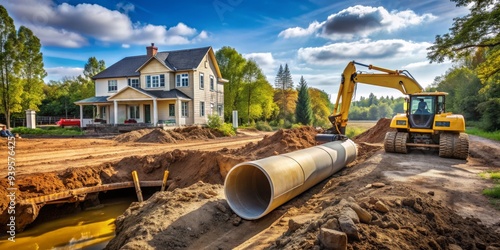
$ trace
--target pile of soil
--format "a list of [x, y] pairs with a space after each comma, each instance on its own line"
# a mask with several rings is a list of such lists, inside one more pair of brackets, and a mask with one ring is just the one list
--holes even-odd
[[154, 129], [142, 129], [129, 132], [117, 136], [113, 139], [121, 143], [132, 142], [155, 143], [176, 143], [181, 140], [191, 140], [210, 139], [214, 139], [218, 137], [223, 137], [224, 135], [218, 131], [209, 128], [205, 128], [198, 126], [191, 126], [187, 127], [181, 128], [176, 128], [172, 130], [166, 130], [158, 128]]
[[375, 126], [358, 135], [353, 137], [352, 140], [358, 143], [366, 142], [367, 143], [383, 143], [386, 133], [390, 131], [395, 131], [395, 129], [390, 128], [391, 119], [385, 118], [381, 118], [376, 124]]
[[310, 147], [316, 145], [315, 137], [318, 132], [315, 128], [307, 126], [301, 128], [285, 130], [286, 129], [281, 129], [270, 136], [265, 136], [262, 140], [257, 143], [250, 143], [242, 148], [230, 151], [229, 153], [235, 155], [244, 155], [253, 160], [275, 155], [286, 153]]
[[[159, 192], [145, 202], [132, 204], [123, 215], [118, 217], [115, 223], [117, 236], [107, 245], [106, 249], [154, 249], [158, 248], [179, 249], [197, 249], [201, 248], [220, 249], [242, 248], [249, 249], [331, 249], [331, 239], [324, 235], [321, 231], [349, 232], [345, 242], [349, 249], [495, 249], [500, 246], [500, 236], [474, 218], [463, 218], [450, 209], [433, 200], [429, 195], [420, 193], [401, 185], [374, 184], [363, 186], [365, 182], [351, 181], [352, 175], [346, 174], [325, 182], [277, 209], [262, 219], [255, 221], [243, 220], [232, 212], [223, 197], [221, 185], [198, 182], [189, 187], [166, 192]], [[351, 207], [355, 207], [365, 212], [370, 219], [358, 216]], [[351, 221], [349, 230], [344, 227], [344, 222], [338, 223], [347, 216]]]
[[390, 128], [391, 119], [386, 118], [382, 118], [377, 121], [376, 125], [372, 127], [360, 134], [351, 138], [357, 145], [358, 151], [357, 158], [353, 165], [364, 161], [383, 148], [383, 144], [385, 137], [386, 133], [395, 129]]

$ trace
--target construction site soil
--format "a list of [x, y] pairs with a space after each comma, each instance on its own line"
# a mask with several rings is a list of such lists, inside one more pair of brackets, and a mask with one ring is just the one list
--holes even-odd
[[[467, 161], [439, 158], [435, 151], [414, 150], [407, 155], [399, 154], [387, 154], [383, 152], [383, 137], [388, 130], [389, 119], [381, 119], [374, 127], [352, 139], [358, 144], [358, 159], [346, 168], [278, 208], [263, 218], [253, 221], [243, 220], [231, 211], [223, 195], [223, 181], [229, 170], [238, 163], [293, 151], [314, 146], [317, 132], [312, 126], [289, 130], [280, 130], [273, 134], [265, 135], [261, 141], [248, 143], [242, 147], [229, 147], [210, 151], [175, 149], [158, 153], [131, 155], [114, 161], [50, 172], [23, 174], [15, 177], [18, 188], [18, 200], [69, 189], [131, 180], [130, 171], [137, 170], [141, 180], [161, 180], [164, 170], [170, 171], [167, 191], [156, 193], [144, 203], [134, 202], [116, 221], [116, 237], [108, 243], [107, 249], [296, 249], [326, 249], [339, 246], [344, 249], [342, 237], [340, 241], [333, 241], [335, 233], [344, 231], [347, 235], [346, 249], [500, 249], [500, 211], [493, 208], [481, 193], [482, 189], [492, 185], [490, 181], [479, 178], [478, 173], [487, 170], [498, 170], [499, 143], [471, 137], [471, 152]], [[135, 146], [150, 147], [148, 143], [134, 145], [141, 142], [172, 143], [189, 137], [187, 132], [153, 130], [149, 131], [137, 131], [115, 137], [114, 141], [131, 143]], [[17, 226], [20, 231], [36, 218], [41, 205], [25, 204], [18, 208]], [[8, 219], [6, 211], [6, 182], [2, 181], [0, 189], [0, 224], [5, 225]], [[219, 136], [211, 132], [199, 138], [208, 142]], [[355, 223], [345, 228], [346, 217]]]

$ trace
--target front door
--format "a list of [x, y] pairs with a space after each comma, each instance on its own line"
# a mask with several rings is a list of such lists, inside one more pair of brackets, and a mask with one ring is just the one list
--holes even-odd
[[144, 107], [144, 113], [145, 115], [144, 114], [145, 119], [144, 122], [147, 123], [151, 123], [151, 108], [149, 104], [145, 104]]

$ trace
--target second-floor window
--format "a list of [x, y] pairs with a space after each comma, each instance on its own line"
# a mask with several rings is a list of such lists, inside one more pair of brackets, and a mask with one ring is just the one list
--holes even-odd
[[204, 74], [202, 73], [200, 73], [200, 89], [204, 89]]
[[154, 88], [165, 87], [165, 75], [163, 74], [159, 74], [161, 75], [147, 75], [146, 78], [146, 88]]
[[214, 77], [212, 76], [210, 76], [210, 90], [212, 91], [216, 90], [215, 89]]
[[117, 80], [108, 80], [108, 92], [116, 92], [117, 90]]
[[183, 73], [181, 74], [177, 74], [176, 77], [176, 87], [188, 87], [189, 85], [189, 78], [187, 73]]
[[140, 88], [140, 83], [138, 78], [131, 78], [129, 79], [128, 80], [128, 85], [135, 88]]

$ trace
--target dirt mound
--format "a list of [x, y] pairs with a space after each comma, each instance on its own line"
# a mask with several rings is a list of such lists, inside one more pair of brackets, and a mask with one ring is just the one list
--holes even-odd
[[135, 141], [135, 142], [156, 143], [177, 143], [177, 140], [168, 132], [162, 129], [155, 129], [143, 136], [136, 140]]
[[129, 142], [157, 143], [176, 143], [180, 140], [187, 140], [214, 139], [218, 137], [223, 137], [223, 134], [215, 130], [209, 128], [205, 128], [198, 126], [188, 126], [190, 127], [176, 128], [172, 130], [154, 129], [145, 129], [137, 130], [122, 134], [115, 137], [114, 140], [124, 143]]
[[[462, 249], [490, 249], [487, 247], [500, 247], [500, 236], [481, 224], [474, 218], [464, 218], [433, 200], [429, 196], [400, 185], [386, 186], [381, 188], [367, 187], [363, 188], [352, 197], [353, 192], [345, 192], [359, 187], [358, 182], [347, 182], [333, 178], [321, 187], [318, 187], [267, 215], [265, 219], [254, 221], [243, 220], [233, 213], [224, 199], [222, 186], [198, 182], [189, 187], [168, 192], [157, 193], [143, 204], [135, 203], [122, 215], [117, 218], [116, 223], [117, 236], [107, 245], [106, 249], [153, 249], [158, 248], [179, 249], [198, 249], [202, 248], [225, 249], [240, 248], [253, 249], [328, 249], [328, 237], [322, 238], [320, 230], [348, 231], [343, 221], [346, 216], [353, 220], [348, 237], [348, 249], [455, 249], [458, 245]], [[357, 207], [368, 214], [362, 221], [350, 207]], [[277, 221], [270, 225], [273, 220]]]
[[139, 129], [141, 130], [136, 130], [119, 135], [114, 138], [116, 141], [124, 143], [125, 142], [133, 142], [139, 139], [143, 136], [151, 132], [152, 129]]
[[367, 142], [368, 143], [383, 143], [385, 136], [386, 133], [395, 129], [390, 128], [391, 119], [385, 118], [381, 118], [376, 124], [375, 126], [356, 136], [351, 139], [357, 143]]
[[316, 134], [318, 133], [314, 127], [302, 127], [300, 128], [287, 130], [283, 129], [278, 130], [277, 132], [270, 136], [265, 136], [262, 140], [257, 143], [250, 143], [240, 149], [232, 151], [231, 153], [237, 155], [243, 155], [253, 159], [257, 159], [279, 154], [286, 153], [293, 151], [310, 147], [316, 145], [315, 138]]
[[188, 127], [182, 128], [177, 128], [172, 131], [179, 133], [186, 137], [186, 139], [214, 139], [218, 137], [222, 137], [225, 136], [221, 133], [215, 130], [209, 128], [205, 128], [197, 126], [192, 126]]

